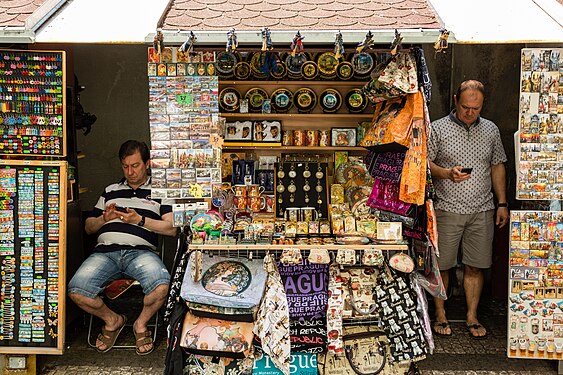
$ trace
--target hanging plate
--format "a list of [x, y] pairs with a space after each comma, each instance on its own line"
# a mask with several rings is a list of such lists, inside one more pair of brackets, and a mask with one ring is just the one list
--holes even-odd
[[284, 78], [285, 77], [287, 73], [287, 69], [285, 64], [278, 56], [276, 59], [276, 65], [274, 69], [272, 70], [271, 75], [274, 79], [280, 80]]
[[301, 67], [308, 59], [307, 55], [305, 53], [301, 53], [294, 56], [290, 54], [287, 55], [285, 63], [288, 70], [288, 74], [290, 74], [294, 76], [301, 76]]
[[352, 78], [354, 74], [354, 70], [353, 66], [350, 62], [344, 61], [339, 63], [336, 70], [336, 74], [339, 79], [344, 80], [348, 80]]
[[283, 113], [287, 112], [292, 108], [294, 95], [291, 91], [285, 88], [280, 88], [275, 90], [272, 94], [271, 99], [271, 105], [275, 112], [279, 113]]
[[336, 75], [336, 71], [338, 64], [338, 60], [333, 52], [326, 52], [319, 55], [317, 59], [317, 62], [321, 75], [327, 78], [332, 78]]
[[345, 103], [350, 113], [360, 113], [366, 108], [368, 103], [366, 98], [361, 89], [357, 88], [350, 90], [347, 94], [345, 98]]
[[374, 62], [372, 57], [370, 54], [362, 52], [363, 53], [357, 53], [353, 55], [351, 59], [351, 63], [354, 69], [355, 75], [359, 77], [363, 77], [368, 76], [374, 65]]
[[219, 103], [222, 111], [229, 112], [234, 112], [239, 108], [240, 104], [241, 95], [235, 88], [231, 87], [227, 87], [220, 92], [219, 97]]
[[234, 72], [235, 78], [242, 80], [247, 79], [248, 79], [251, 73], [250, 65], [246, 62], [238, 62], [234, 67]]
[[261, 79], [266, 78], [266, 76], [261, 70], [261, 66], [262, 60], [265, 56], [266, 52], [257, 52], [253, 53], [250, 59], [250, 67], [252, 75], [256, 78]]
[[317, 100], [316, 94], [309, 88], [301, 88], [295, 93], [294, 98], [294, 104], [298, 110], [298, 111], [302, 113], [306, 113], [312, 111], [316, 104]]
[[342, 97], [340, 93], [336, 90], [331, 88], [328, 88], [321, 93], [319, 97], [319, 102], [324, 113], [332, 113], [337, 112], [340, 108], [342, 104]]
[[268, 95], [266, 91], [261, 88], [250, 88], [245, 95], [245, 99], [248, 99], [249, 111], [254, 112], [262, 112], [262, 104], [265, 99], [268, 99]]
[[235, 54], [230, 52], [222, 51], [217, 54], [216, 61], [216, 69], [220, 76], [226, 77], [230, 77], [234, 74], [234, 70], [235, 66], [240, 60]]
[[301, 74], [305, 80], [312, 80], [316, 78], [318, 74], [319, 70], [317, 64], [313, 61], [307, 61], [301, 65]]

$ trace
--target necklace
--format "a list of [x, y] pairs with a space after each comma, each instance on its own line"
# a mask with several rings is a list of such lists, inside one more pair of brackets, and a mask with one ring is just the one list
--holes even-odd
[[289, 173], [288, 174], [289, 177], [293, 179], [294, 178], [297, 176], [297, 172], [295, 170], [295, 164], [293, 163], [292, 162]]
[[306, 179], [311, 177], [311, 173], [309, 169], [309, 165], [310, 164], [306, 163], [305, 168], [303, 172], [303, 177], [306, 178]]
[[277, 177], [280, 179], [283, 179], [285, 177], [285, 173], [283, 169], [283, 158], [278, 166], [279, 169], [277, 173]]

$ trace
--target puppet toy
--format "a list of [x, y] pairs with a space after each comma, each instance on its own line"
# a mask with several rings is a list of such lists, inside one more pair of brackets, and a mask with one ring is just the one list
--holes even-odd
[[373, 38], [373, 34], [369, 30], [363, 41], [359, 43], [356, 49], [358, 53], [362, 52], [363, 50], [367, 48], [368, 50], [373, 48], [374, 44]]
[[179, 48], [181, 52], [186, 53], [192, 53], [195, 43], [197, 40], [197, 38], [193, 32], [194, 31], [190, 31], [190, 34], [189, 34], [187, 39]]
[[336, 59], [338, 59], [345, 54], [345, 50], [344, 46], [342, 33], [339, 30], [335, 35], [335, 43], [334, 52]]
[[448, 47], [448, 45], [449, 31], [445, 29], [440, 29], [440, 34], [437, 41], [434, 43], [435, 55], [435, 56], [440, 52], [446, 53], [446, 51], [445, 51]]
[[269, 51], [273, 50], [273, 44], [271, 38], [271, 34], [269, 28], [265, 27], [261, 29], [262, 42], [262, 46], [261, 50], [264, 51]]
[[290, 47], [292, 51], [290, 55], [294, 57], [296, 54], [301, 53], [304, 51], [303, 41], [304, 37], [302, 37], [299, 30], [293, 39]]
[[227, 34], [227, 40], [226, 51], [229, 52], [233, 52], [237, 49], [238, 45], [238, 42], [234, 27], [233, 29], [232, 27], [229, 32]]
[[161, 29], [157, 29], [157, 32], [153, 40], [153, 46], [157, 54], [160, 55], [161, 53], [164, 49], [164, 43], [163, 39], [164, 39]]
[[402, 42], [403, 38], [399, 32], [395, 28], [395, 35], [390, 47], [390, 52], [392, 56], [396, 55], [397, 51], [402, 48]]

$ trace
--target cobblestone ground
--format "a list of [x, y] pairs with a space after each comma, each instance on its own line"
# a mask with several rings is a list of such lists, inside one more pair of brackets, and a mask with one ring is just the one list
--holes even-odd
[[[509, 359], [506, 355], [506, 302], [483, 301], [480, 312], [481, 322], [487, 327], [489, 334], [486, 340], [475, 340], [470, 337], [463, 321], [463, 301], [452, 300], [449, 304], [460, 310], [450, 314], [453, 335], [449, 337], [435, 337], [435, 352], [418, 365], [423, 375], [557, 375], [557, 361], [539, 360]], [[162, 374], [164, 369], [165, 348], [164, 335], [164, 326], [160, 328], [154, 353], [144, 356], [136, 355], [134, 349], [114, 349], [107, 353], [99, 353], [88, 346], [86, 338], [87, 329], [79, 322], [67, 335], [67, 349], [63, 356], [38, 356], [38, 374], [51, 375], [67, 374], [78, 375], [137, 375]], [[118, 343], [132, 343], [134, 339], [130, 328], [120, 336]]]

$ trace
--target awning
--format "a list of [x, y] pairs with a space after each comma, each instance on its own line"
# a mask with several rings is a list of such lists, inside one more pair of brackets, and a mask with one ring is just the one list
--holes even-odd
[[35, 42], [40, 43], [88, 43], [111, 44], [143, 44], [147, 35], [155, 32], [158, 21], [166, 8], [169, 0], [75, 0], [68, 3], [52, 17], [37, 31]]
[[453, 32], [457, 43], [563, 43], [563, 4], [555, 0], [483, 0], [463, 1], [441, 0], [429, 0], [432, 5], [444, 23], [445, 28]]

